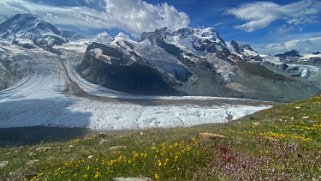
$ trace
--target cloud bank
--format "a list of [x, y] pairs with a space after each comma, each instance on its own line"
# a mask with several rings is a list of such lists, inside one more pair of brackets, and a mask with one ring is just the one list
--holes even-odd
[[271, 55], [282, 53], [293, 50], [297, 50], [302, 53], [308, 53], [313, 52], [320, 51], [321, 43], [321, 36], [313, 36], [313, 37], [297, 39], [292, 40], [284, 42], [277, 43], [273, 43], [267, 44], [257, 48], [257, 49], [260, 53], [269, 54], [273, 54]]
[[245, 23], [240, 25], [236, 26], [236, 28], [250, 32], [269, 26], [272, 23], [278, 20], [284, 20], [286, 23], [295, 25], [300, 24], [311, 23], [315, 21], [316, 17], [321, 11], [321, 1], [317, 0], [304, 0], [284, 5], [282, 5], [272, 2], [260, 2], [248, 3], [240, 6], [236, 8], [231, 8], [226, 10], [226, 14], [232, 15], [241, 20], [245, 21]]
[[[178, 10], [174, 7], [166, 3], [153, 5], [141, 0], [105, 0], [106, 3], [100, 3], [105, 5], [103, 12], [96, 9], [80, 6], [65, 7], [51, 6], [41, 3], [41, 4], [24, 0], [1, 0], [0, 5], [0, 15], [4, 15], [11, 16], [18, 13], [28, 13], [35, 14], [52, 23], [58, 25], [67, 25], [87, 29], [107, 29], [116, 28], [121, 29], [133, 35], [138, 35], [145, 31], [153, 31], [158, 28], [166, 26], [172, 29], [177, 29], [188, 26], [189, 22], [189, 18], [187, 14]], [[89, 3], [94, 0], [88, 0]]]

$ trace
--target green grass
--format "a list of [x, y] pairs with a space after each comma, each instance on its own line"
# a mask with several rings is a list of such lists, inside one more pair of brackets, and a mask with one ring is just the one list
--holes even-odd
[[[226, 124], [211, 124], [188, 128], [164, 129], [151, 129], [135, 131], [106, 133], [106, 135], [89, 135], [82, 139], [78, 139], [66, 142], [46, 143], [37, 145], [0, 149], [0, 161], [8, 161], [8, 165], [0, 169], [0, 180], [22, 180], [26, 179], [43, 180], [109, 180], [115, 177], [143, 176], [158, 180], [256, 180], [260, 179], [267, 180], [306, 180], [321, 180], [321, 96], [304, 101], [287, 104], [278, 105], [274, 107]], [[223, 138], [216, 136], [205, 137], [199, 135], [206, 132], [217, 134], [227, 137]], [[32, 164], [29, 160], [34, 160]]]

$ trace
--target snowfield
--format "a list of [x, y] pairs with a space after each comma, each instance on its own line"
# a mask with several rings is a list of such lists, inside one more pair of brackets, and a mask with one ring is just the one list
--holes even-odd
[[0, 48], [0, 55], [4, 54], [13, 53], [20, 56], [19, 62], [20, 70], [25, 72], [24, 78], [11, 87], [7, 89], [0, 91], [0, 128], [36, 126], [69, 127], [78, 127], [89, 128], [97, 130], [109, 130], [132, 129], [159, 127], [185, 127], [208, 123], [217, 123], [226, 122], [270, 107], [272, 103], [268, 102], [242, 99], [228, 98], [202, 97], [179, 97], [135, 96], [115, 91], [96, 85], [90, 83], [81, 78], [74, 70], [74, 66], [80, 61], [84, 52], [84, 48], [78, 45], [73, 48], [71, 44], [59, 47], [65, 51], [62, 56], [50, 53], [40, 49], [29, 50], [17, 47], [13, 45], [8, 45], [4, 48]]

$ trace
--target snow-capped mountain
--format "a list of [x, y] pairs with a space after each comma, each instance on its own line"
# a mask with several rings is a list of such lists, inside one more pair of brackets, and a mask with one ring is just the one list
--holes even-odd
[[0, 16], [0, 23], [1, 23], [7, 20], [9, 18], [6, 16]]
[[153, 32], [143, 33], [141, 37], [141, 41], [148, 39], [152, 44], [156, 44], [159, 46], [173, 45], [178, 48], [185, 52], [192, 53], [199, 56], [205, 55], [207, 53], [228, 53], [227, 45], [225, 43], [216, 31], [212, 28], [199, 29], [191, 28], [183, 28], [176, 31], [172, 31], [166, 27]]
[[263, 62], [264, 65], [272, 70], [276, 71], [292, 78], [299, 80], [308, 82], [316, 87], [321, 88], [321, 73], [320, 69], [321, 65], [321, 55], [317, 52], [301, 54], [296, 50], [291, 51], [287, 52], [273, 56], [265, 55], [267, 56], [262, 56]]
[[276, 57], [285, 58], [295, 58], [302, 57], [299, 52], [300, 51], [295, 50], [291, 50], [291, 51], [286, 52], [282, 54], [279, 54], [275, 55]]
[[96, 36], [93, 41], [99, 43], [108, 45], [109, 44], [114, 40], [114, 38], [110, 36], [107, 32], [102, 32], [104, 33], [101, 33]]
[[239, 43], [233, 40], [234, 41], [231, 41], [229, 45], [228, 44], [230, 50], [232, 54], [239, 56], [241, 59], [248, 60], [252, 61], [261, 62], [262, 60], [259, 54], [259, 53], [252, 49], [251, 45]]
[[284, 63], [295, 63], [312, 64], [321, 64], [321, 53], [319, 52], [315, 52], [300, 54], [300, 52], [296, 50], [292, 50], [282, 54], [278, 54], [274, 56], [266, 56], [270, 59], [277, 59], [279, 62]]
[[17, 45], [27, 48], [31, 48], [40, 47], [47, 50], [52, 51], [55, 49], [51, 48], [55, 45], [61, 45], [69, 41], [67, 39], [65, 36], [71, 34], [66, 31], [61, 31], [51, 24], [45, 21], [41, 18], [34, 15], [28, 14], [18, 14], [10, 18], [0, 24], [0, 37]]
[[166, 28], [162, 28], [151, 32], [143, 33], [139, 41], [133, 41], [129, 37], [122, 34], [115, 37], [113, 42], [109, 44], [92, 43], [87, 49], [82, 62], [78, 68], [78, 72], [86, 79], [92, 82], [118, 91], [127, 92], [138, 94], [167, 95], [190, 95], [213, 96], [229, 96], [253, 98], [259, 99], [285, 101], [308, 97], [320, 93], [320, 89], [307, 83], [294, 79], [289, 75], [276, 72], [274, 69], [264, 66], [262, 58], [249, 45], [238, 43], [234, 41], [227, 45], [225, 42], [213, 28], [198, 29], [194, 28], [185, 28], [175, 31]]

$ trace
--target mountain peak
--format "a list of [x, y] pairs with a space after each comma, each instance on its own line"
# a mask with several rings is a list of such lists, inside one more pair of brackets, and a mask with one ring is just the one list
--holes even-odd
[[17, 14], [10, 18], [15, 19], [30, 19], [28, 20], [33, 19], [41, 19], [42, 21], [42, 18], [34, 14], [30, 14], [26, 13], [27, 14]]
[[179, 29], [175, 31], [171, 30], [166, 27], [158, 29], [153, 32], [146, 32], [142, 34], [140, 41], [143, 41], [147, 39], [154, 44], [167, 44], [174, 45], [182, 50], [187, 51], [196, 55], [204, 55], [208, 53], [223, 52], [228, 52], [227, 46], [224, 41], [219, 35], [213, 28], [192, 28], [188, 27]]
[[131, 38], [126, 34], [122, 32], [119, 32], [115, 37], [114, 39], [116, 40], [117, 39], [121, 39], [119, 38], [124, 39], [126, 40]]
[[279, 57], [285, 58], [288, 57], [303, 57], [298, 53], [300, 52], [296, 50], [292, 50], [287, 52], [286, 52], [283, 54], [278, 54], [274, 56]]
[[101, 32], [103, 33], [98, 34], [94, 40], [94, 42], [100, 43], [103, 44], [109, 44], [115, 39], [113, 38], [106, 32]]
[[18, 14], [10, 18], [0, 24], [0, 37], [12, 42], [14, 44], [27, 48], [41, 47], [42, 48], [53, 52], [54, 51], [52, 47], [55, 45], [60, 45], [66, 43], [67, 41], [62, 32], [53, 25], [39, 17], [35, 15], [31, 14]]
[[238, 55], [238, 56], [243, 58], [247, 60], [253, 60], [257, 62], [263, 61], [262, 60], [257, 52], [253, 50], [251, 46], [247, 44], [239, 43], [233, 40], [232, 40], [229, 45], [229, 50], [234, 54]]
[[19, 33], [20, 34], [24, 34], [24, 35], [28, 32], [34, 34], [32, 35], [47, 33], [60, 34], [61, 32], [55, 27], [41, 18], [35, 15], [31, 14], [18, 14], [8, 19], [1, 24], [0, 25], [0, 35], [7, 37], [11, 35]]
[[234, 40], [233, 39], [230, 43], [230, 44], [235, 50], [235, 51], [239, 53], [245, 50], [254, 51], [253, 49], [249, 44], [239, 43]]

